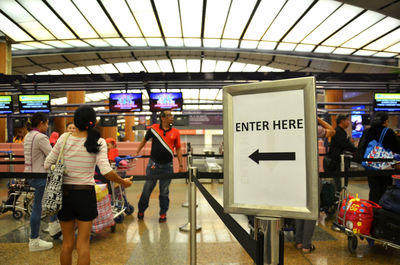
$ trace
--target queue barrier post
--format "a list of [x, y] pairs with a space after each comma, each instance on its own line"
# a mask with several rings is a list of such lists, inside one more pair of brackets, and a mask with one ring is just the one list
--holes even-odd
[[268, 217], [256, 217], [255, 224], [255, 235], [258, 236], [260, 231], [264, 236], [264, 245], [263, 260], [263, 264], [276, 265], [283, 264], [283, 248], [281, 251], [281, 243], [280, 243], [282, 235], [281, 230], [282, 230], [283, 220], [282, 218]]
[[197, 245], [196, 238], [196, 232], [202, 228], [198, 229], [197, 230], [196, 215], [196, 186], [194, 181], [194, 177], [197, 177], [198, 170], [195, 166], [190, 168], [189, 181], [189, 198], [190, 202], [189, 211], [190, 233], [190, 263], [191, 265], [195, 265], [196, 263], [196, 249]]
[[[196, 172], [196, 178], [197, 176], [197, 168], [191, 167], [192, 166], [188, 167], [189, 176], [188, 197], [188, 201], [189, 199], [188, 206], [188, 222], [178, 228], [182, 232], [187, 232], [191, 231], [191, 223], [190, 218], [192, 210], [191, 207], [195, 209], [196, 209], [198, 205], [195, 197], [194, 203], [192, 206], [191, 202], [192, 203], [191, 199], [190, 199], [192, 195], [190, 194], [192, 193], [191, 189], [191, 185], [192, 183], [195, 187], [195, 184], [192, 177], [194, 173], [195, 170]], [[201, 226], [199, 225], [195, 225], [196, 229], [194, 230], [199, 231], [201, 230]]]

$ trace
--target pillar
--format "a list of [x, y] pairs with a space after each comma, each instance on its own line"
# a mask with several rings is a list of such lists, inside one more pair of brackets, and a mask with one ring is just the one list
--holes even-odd
[[[342, 102], [343, 100], [343, 90], [326, 90], [325, 93], [325, 101], [326, 103], [333, 102]], [[327, 105], [326, 104], [325, 109], [333, 109], [342, 108], [341, 106], [333, 105]], [[333, 127], [334, 129], [337, 126], [335, 116], [331, 116], [331, 124]]]
[[[117, 141], [118, 141], [117, 132], [118, 132], [118, 128], [117, 126], [107, 127], [100, 126], [99, 129], [100, 129], [101, 137], [105, 139], [108, 138], [113, 138]], [[106, 99], [104, 103], [107, 104], [106, 109], [109, 109], [108, 105], [109, 101], [107, 100]]]
[[131, 142], [135, 141], [135, 135], [133, 131], [132, 126], [134, 126], [135, 120], [134, 121], [134, 116], [125, 116], [125, 141], [127, 141]]
[[[0, 74], [12, 75], [12, 61], [11, 44], [10, 42], [4, 39], [0, 39]], [[7, 119], [5, 118], [0, 118], [0, 142], [6, 142], [7, 136]]]

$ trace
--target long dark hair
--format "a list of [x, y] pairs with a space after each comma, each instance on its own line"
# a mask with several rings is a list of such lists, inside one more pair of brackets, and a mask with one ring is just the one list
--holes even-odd
[[47, 116], [43, 113], [39, 112], [32, 114], [32, 118], [31, 116], [26, 123], [27, 130], [30, 131], [34, 128], [36, 128], [39, 126], [40, 122], [46, 123], [45, 122], [49, 121], [48, 120]]
[[77, 128], [81, 131], [87, 131], [88, 135], [84, 145], [89, 153], [98, 153], [100, 145], [98, 143], [100, 136], [100, 132], [95, 128], [96, 120], [96, 114], [93, 108], [89, 106], [81, 106], [75, 111], [74, 116], [74, 123]]
[[374, 117], [373, 121], [371, 122], [371, 126], [383, 126], [383, 124], [387, 121], [389, 117], [387, 113], [385, 112], [377, 112]]

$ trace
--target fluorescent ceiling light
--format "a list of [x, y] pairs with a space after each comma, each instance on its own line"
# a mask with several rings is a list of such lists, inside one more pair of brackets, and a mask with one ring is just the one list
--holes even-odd
[[217, 61], [215, 68], [215, 72], [227, 72], [228, 69], [231, 63], [230, 61]]
[[131, 61], [133, 62], [128, 62], [128, 64], [131, 68], [133, 71], [134, 72], [138, 73], [139, 72], [143, 72], [141, 71], [145, 72], [146, 71], [141, 62], [139, 61]]
[[260, 65], [252, 64], [246, 64], [246, 65], [243, 69], [242, 71], [245, 72], [256, 72], [260, 67]]
[[29, 45], [38, 49], [54, 49], [54, 47], [38, 42], [24, 42], [24, 44]]
[[36, 48], [33, 47], [28, 45], [20, 44], [12, 44], [12, 47], [14, 47], [18, 49], [25, 50], [31, 50]]
[[377, 53], [372, 56], [381, 57], [393, 57], [397, 55], [396, 53], [380, 52]]
[[97, 33], [93, 29], [82, 15], [71, 1], [67, 0], [48, 0], [48, 2], [52, 7], [63, 19], [80, 38], [94, 38], [98, 37]]
[[96, 0], [72, 0], [96, 31], [102, 37], [118, 37], [118, 33], [116, 31], [114, 27]]
[[57, 70], [52, 70], [48, 71], [48, 74], [51, 75], [63, 75], [63, 73], [61, 71]]
[[361, 8], [345, 4], [330, 16], [320, 25], [305, 38], [301, 43], [312, 44], [318, 44], [344, 25], [362, 11], [363, 9]]
[[276, 42], [272, 42], [260, 41], [258, 47], [258, 49], [270, 50], [274, 50], [277, 43]]
[[161, 34], [156, 20], [150, 0], [139, 0], [141, 1], [133, 0], [127, 0], [128, 3], [137, 21], [139, 26], [143, 33], [145, 37], [161, 37]]
[[188, 72], [187, 67], [186, 60], [184, 59], [173, 59], [172, 61], [174, 68], [175, 72]]
[[242, 40], [240, 44], [240, 48], [247, 49], [256, 49], [259, 42], [258, 41]]
[[193, 38], [184, 38], [184, 45], [187, 47], [201, 47], [201, 39]]
[[71, 68], [79, 74], [91, 74], [91, 72], [85, 67], [74, 67], [76, 68]]
[[110, 46], [119, 47], [128, 46], [128, 45], [123, 39], [119, 38], [105, 38], [104, 40], [108, 42], [108, 43], [112, 45]]
[[187, 66], [188, 72], [200, 72], [200, 60], [198, 59], [188, 59], [187, 62]]
[[59, 98], [51, 99], [51, 104], [54, 105], [60, 105], [67, 104], [68, 100], [67, 102], [67, 97], [63, 97]]
[[72, 33], [44, 3], [40, 0], [20, 0], [19, 2], [37, 19], [55, 36], [60, 39], [71, 39], [76, 37]]
[[78, 40], [64, 40], [64, 42], [74, 47], [89, 47], [90, 45], [82, 41]]
[[66, 75], [76, 75], [77, 73], [74, 69], [70, 68], [65, 68], [67, 69], [60, 69], [61, 72]]
[[95, 47], [109, 47], [110, 45], [108, 43], [101, 39], [84, 39], [84, 41], [90, 44]]
[[216, 61], [214, 60], [210, 60], [204, 59], [202, 63], [202, 67], [201, 72], [214, 72], [215, 66], [216, 65]]
[[170, 61], [169, 59], [164, 59], [166, 60], [157, 60], [157, 62], [161, 70], [161, 72], [174, 72]]
[[279, 41], [282, 37], [290, 28], [300, 17], [311, 4], [314, 1], [310, 0], [289, 0], [285, 5], [282, 10], [273, 22], [269, 29], [267, 31], [262, 39], [272, 41]]
[[207, 38], [221, 38], [227, 15], [228, 10], [231, 2], [231, 0], [219, 0], [217, 1], [207, 1], [206, 10], [205, 22], [204, 37]]
[[296, 45], [297, 44], [289, 43], [280, 43], [276, 49], [278, 50], [287, 51], [293, 51], [295, 49]]
[[125, 37], [142, 37], [142, 35], [137, 24], [132, 15], [129, 8], [124, 0], [101, 0], [104, 6], [108, 12], [121, 33]]
[[354, 52], [355, 50], [356, 49], [341, 48], [337, 48], [331, 53], [335, 54], [339, 54], [348, 55]]
[[287, 42], [298, 43], [303, 39], [315, 28], [323, 21], [342, 4], [338, 1], [324, 0], [319, 0], [313, 7], [288, 34], [283, 41]]
[[13, 23], [7, 18], [0, 13], [0, 30], [9, 37], [15, 41], [29, 41], [33, 40], [32, 38], [17, 26]]
[[46, 44], [51, 45], [58, 48], [71, 48], [71, 45], [68, 44], [64, 42], [60, 41], [41, 41]]
[[209, 48], [215, 48], [220, 47], [221, 43], [220, 39], [203, 39], [203, 46]]
[[[0, 0], [0, 9], [4, 11], [14, 22], [18, 24], [30, 34], [39, 40], [49, 39], [53, 39], [55, 37], [49, 32], [37, 21], [20, 5], [16, 2], [12, 0]], [[3, 32], [15, 41], [33, 40], [23, 31], [7, 18], [0, 14], [0, 30], [3, 29]]]
[[[186, 38], [191, 37], [199, 38], [201, 33], [202, 16], [203, 4], [203, 0], [179, 0], [180, 11], [182, 23], [183, 36]], [[192, 46], [186, 44], [186, 39], [185, 42], [185, 46]]]
[[359, 48], [374, 40], [375, 39], [379, 36], [381, 36], [386, 33], [399, 26], [400, 25], [400, 21], [396, 19], [389, 17], [387, 17], [376, 24], [367, 29], [355, 37], [351, 39], [342, 45], [343, 47], [358, 48]]
[[245, 64], [243, 63], [237, 62], [233, 62], [230, 67], [229, 70], [229, 72], [242, 72], [243, 68], [244, 70]]
[[113, 64], [101, 64], [103, 65], [99, 65], [104, 71], [106, 73], [119, 73], [117, 69], [115, 68]]
[[152, 73], [157, 73], [161, 72], [159, 67], [156, 61], [154, 60], [144, 60], [142, 61], [144, 65], [147, 70], [147, 72]]
[[132, 70], [127, 63], [123, 62], [119, 63], [115, 63], [114, 65], [118, 70], [121, 73], [131, 73], [132, 71]]
[[259, 70], [257, 71], [260, 72], [284, 72], [284, 70], [276, 68], [269, 67], [267, 66], [261, 66]]
[[146, 38], [146, 40], [149, 46], [152, 47], [160, 47], [164, 46], [164, 42], [162, 38]]
[[183, 47], [183, 39], [181, 38], [166, 38], [166, 41], [168, 46], [177, 47]]
[[315, 45], [314, 45], [298, 44], [296, 48], [295, 47], [295, 51], [304, 52], [311, 52], [315, 47]]
[[383, 15], [372, 11], [368, 11], [353, 21], [338, 32], [323, 43], [325, 45], [335, 46], [339, 46], [348, 40], [353, 37], [380, 20], [385, 16]]
[[222, 39], [221, 42], [221, 48], [238, 48], [239, 40]]
[[400, 42], [390, 47], [385, 50], [387, 52], [391, 52], [400, 53]]
[[178, 5], [178, 0], [154, 0], [154, 1], [163, 31], [165, 37], [182, 37], [180, 18], [179, 10]]
[[127, 38], [125, 39], [129, 44], [130, 45], [136, 47], [146, 47], [147, 45], [147, 43], [145, 39], [143, 38]]
[[199, 95], [199, 89], [181, 89], [183, 96], [184, 99], [198, 99]]
[[399, 41], [400, 41], [400, 29], [398, 29], [388, 34], [374, 42], [365, 47], [365, 49], [378, 50], [382, 50]]
[[332, 47], [322, 46], [318, 46], [314, 52], [319, 53], [330, 53], [336, 48]]
[[93, 65], [91, 66], [87, 66], [87, 67], [91, 73], [96, 74], [102, 74], [106, 72], [98, 65]]
[[245, 27], [254, 8], [257, 0], [248, 0], [246, 1], [233, 1], [231, 5], [224, 31], [223, 38], [232, 39], [239, 39], [242, 34]]
[[287, 0], [279, 0], [269, 1], [263, 0], [259, 5], [255, 14], [252, 19], [250, 24], [245, 33], [244, 38], [251, 40], [260, 40], [276, 16], [283, 6]]
[[46, 71], [44, 72], [38, 72], [34, 74], [36, 75], [48, 75], [48, 72]]
[[360, 51], [356, 51], [353, 55], [364, 56], [370, 56], [376, 53], [375, 51], [359, 50]]

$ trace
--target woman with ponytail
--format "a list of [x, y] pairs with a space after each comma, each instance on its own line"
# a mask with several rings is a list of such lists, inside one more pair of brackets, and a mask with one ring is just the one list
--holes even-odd
[[[93, 108], [89, 106], [81, 106], [75, 111], [74, 118], [74, 123], [77, 129], [68, 138], [64, 148], [64, 162], [66, 169], [66, 173], [63, 180], [63, 193], [62, 208], [58, 214], [62, 230], [63, 240], [60, 256], [60, 263], [63, 265], [72, 263], [72, 252], [74, 248], [75, 240], [75, 222], [77, 222], [78, 230], [76, 245], [78, 257], [78, 264], [90, 264], [90, 235], [92, 224], [92, 220], [97, 217], [97, 206], [93, 174], [96, 165], [99, 167], [101, 174], [111, 181], [119, 183], [125, 187], [129, 187], [132, 183], [131, 178], [123, 179], [110, 167], [107, 155], [107, 145], [104, 139], [100, 137], [99, 131], [95, 128], [96, 120], [96, 114]], [[62, 135], [51, 152], [46, 159], [45, 164], [45, 168], [50, 168], [51, 165], [55, 164], [62, 145], [66, 136], [71, 133], [67, 132]]]

